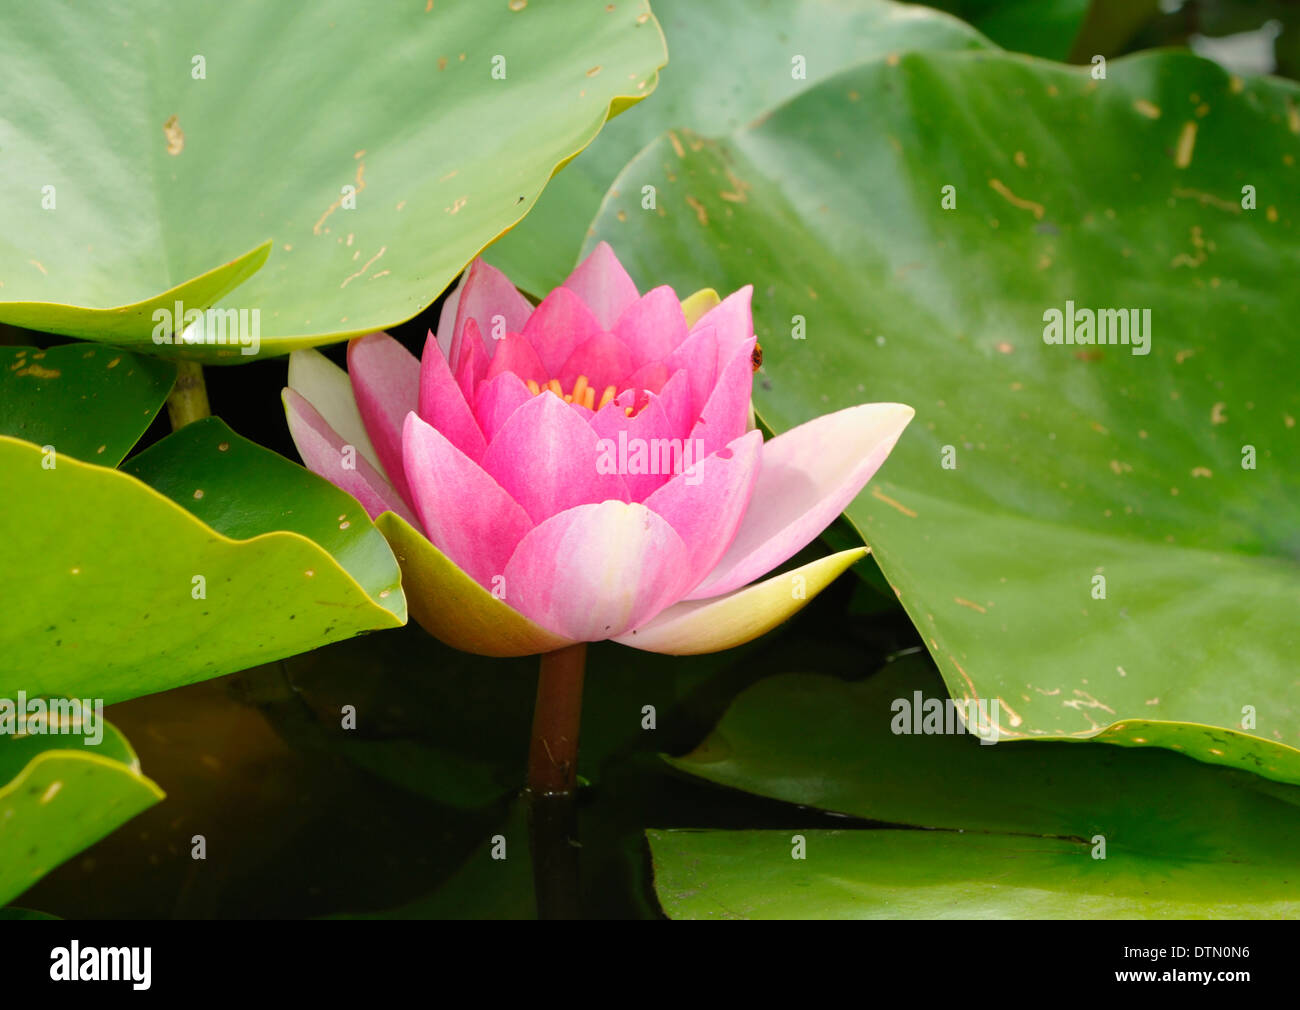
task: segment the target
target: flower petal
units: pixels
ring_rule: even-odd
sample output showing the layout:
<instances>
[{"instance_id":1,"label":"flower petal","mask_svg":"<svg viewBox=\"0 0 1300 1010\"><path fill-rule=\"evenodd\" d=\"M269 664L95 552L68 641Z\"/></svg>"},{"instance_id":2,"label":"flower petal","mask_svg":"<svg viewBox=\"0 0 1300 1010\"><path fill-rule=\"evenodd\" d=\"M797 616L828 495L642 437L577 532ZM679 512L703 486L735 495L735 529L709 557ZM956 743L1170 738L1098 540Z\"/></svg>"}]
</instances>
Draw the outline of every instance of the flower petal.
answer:
<instances>
[{"instance_id":1,"label":"flower petal","mask_svg":"<svg viewBox=\"0 0 1300 1010\"><path fill-rule=\"evenodd\" d=\"M433 636L451 647L475 654L496 657L526 656L553 651L574 643L541 628L473 580L408 523L394 513L388 511L375 519L376 526L388 541L401 568L402 583L411 617Z\"/></svg>"},{"instance_id":2,"label":"flower petal","mask_svg":"<svg viewBox=\"0 0 1300 1010\"><path fill-rule=\"evenodd\" d=\"M913 408L891 402L859 405L816 418L769 441L763 447L760 472L749 507L735 539L712 573L686 598L699 599L725 593L760 577L807 545L841 513L883 463L914 413Z\"/></svg>"},{"instance_id":3,"label":"flower petal","mask_svg":"<svg viewBox=\"0 0 1300 1010\"><path fill-rule=\"evenodd\" d=\"M682 300L682 309L689 328L693 329L696 323L709 311L720 304L720 299L716 291L711 288L703 288Z\"/></svg>"},{"instance_id":4,"label":"flower petal","mask_svg":"<svg viewBox=\"0 0 1300 1010\"><path fill-rule=\"evenodd\" d=\"M524 511L496 481L436 429L413 412L407 416L404 432L404 461L416 506L429 540L480 585L490 589L493 577L501 575L517 544L533 525Z\"/></svg>"},{"instance_id":5,"label":"flower petal","mask_svg":"<svg viewBox=\"0 0 1300 1010\"><path fill-rule=\"evenodd\" d=\"M522 334L511 332L498 344L486 374L486 380L490 381L500 374L513 373L523 380L533 380L543 385L550 376L532 344Z\"/></svg>"},{"instance_id":6,"label":"flower petal","mask_svg":"<svg viewBox=\"0 0 1300 1010\"><path fill-rule=\"evenodd\" d=\"M515 410L534 395L520 378L512 372L504 372L480 384L475 403L475 416L484 437L490 442L508 418Z\"/></svg>"},{"instance_id":7,"label":"flower petal","mask_svg":"<svg viewBox=\"0 0 1300 1010\"><path fill-rule=\"evenodd\" d=\"M566 280L562 286L575 292L588 307L603 329L610 329L626 308L638 299L638 292L636 286L606 242L600 242Z\"/></svg>"},{"instance_id":8,"label":"flower petal","mask_svg":"<svg viewBox=\"0 0 1300 1010\"><path fill-rule=\"evenodd\" d=\"M585 641L601 641L644 622L680 596L687 562L687 548L668 522L640 504L608 501L571 508L544 521L523 538L505 569L506 600L539 624L567 638Z\"/></svg>"},{"instance_id":9,"label":"flower petal","mask_svg":"<svg viewBox=\"0 0 1300 1010\"><path fill-rule=\"evenodd\" d=\"M466 333L466 325L471 319L476 323L479 348L487 358L491 358L493 349L482 342L484 335L494 338L507 332L522 332L533 310L531 304L518 291L503 273L480 259L475 259L466 271L457 301L455 322L448 358L452 368L458 370L465 342L474 343L476 334Z\"/></svg>"},{"instance_id":10,"label":"flower petal","mask_svg":"<svg viewBox=\"0 0 1300 1010\"><path fill-rule=\"evenodd\" d=\"M427 337L421 363L418 403L418 413L421 418L438 430L460 450L472 459L479 460L486 448L487 440L463 395L461 386L453 377L434 336L431 332Z\"/></svg>"},{"instance_id":11,"label":"flower petal","mask_svg":"<svg viewBox=\"0 0 1300 1010\"><path fill-rule=\"evenodd\" d=\"M657 392L658 401L669 418L673 436L688 437L696 418L693 410L690 377L686 370L679 370L671 375Z\"/></svg>"},{"instance_id":12,"label":"flower petal","mask_svg":"<svg viewBox=\"0 0 1300 1010\"><path fill-rule=\"evenodd\" d=\"M750 423L753 372L751 355L755 340L751 338L734 349L731 357L720 370L718 380L690 434L703 441L706 455L712 454L750 429Z\"/></svg>"},{"instance_id":13,"label":"flower petal","mask_svg":"<svg viewBox=\"0 0 1300 1010\"><path fill-rule=\"evenodd\" d=\"M523 335L534 348L546 371L546 378L558 377L561 369L576 349L605 331L579 296L566 287L553 289L538 306L522 330Z\"/></svg>"},{"instance_id":14,"label":"flower petal","mask_svg":"<svg viewBox=\"0 0 1300 1010\"><path fill-rule=\"evenodd\" d=\"M475 320L471 319L466 322L465 331L467 339L462 349L456 372L456 380L464 399L467 404L472 402L475 397L478 383L485 378L489 365L488 354L481 339L474 339L478 334L478 326Z\"/></svg>"},{"instance_id":15,"label":"flower petal","mask_svg":"<svg viewBox=\"0 0 1300 1010\"><path fill-rule=\"evenodd\" d=\"M316 409L329 427L339 435L345 445L351 445L383 477L386 484L390 483L368 434L358 408L347 372L335 364L314 348L291 352L289 357L288 386L297 392Z\"/></svg>"},{"instance_id":16,"label":"flower petal","mask_svg":"<svg viewBox=\"0 0 1300 1010\"><path fill-rule=\"evenodd\" d=\"M712 327L717 335L719 350L719 368L723 368L737 348L754 337L752 317L752 285L746 285L724 299L700 318L692 330Z\"/></svg>"},{"instance_id":17,"label":"flower petal","mask_svg":"<svg viewBox=\"0 0 1300 1010\"><path fill-rule=\"evenodd\" d=\"M359 451L352 460L354 467L345 466L347 441L339 435L307 399L290 386L282 390L282 399L291 435L305 466L357 499L372 519L386 511L395 511L415 527L420 526L414 514L384 477Z\"/></svg>"},{"instance_id":18,"label":"flower petal","mask_svg":"<svg viewBox=\"0 0 1300 1010\"><path fill-rule=\"evenodd\" d=\"M589 386L594 387L597 398L608 385L619 387L624 379L632 370L632 357L626 345L612 333L600 332L575 349L559 370L553 373L564 389L571 390L574 382L581 374L587 377Z\"/></svg>"},{"instance_id":19,"label":"flower petal","mask_svg":"<svg viewBox=\"0 0 1300 1010\"><path fill-rule=\"evenodd\" d=\"M628 347L634 367L663 359L689 335L682 305L671 286L663 285L653 289L625 309L611 330Z\"/></svg>"},{"instance_id":20,"label":"flower petal","mask_svg":"<svg viewBox=\"0 0 1300 1010\"><path fill-rule=\"evenodd\" d=\"M347 352L348 372L360 414L384 469L394 486L408 504L412 503L409 486L402 470L401 435L406 414L418 408L420 376L420 363L401 343L385 333L373 333L350 341Z\"/></svg>"},{"instance_id":21,"label":"flower petal","mask_svg":"<svg viewBox=\"0 0 1300 1010\"><path fill-rule=\"evenodd\" d=\"M659 396L627 389L595 414L590 421L592 429L603 443L597 446L603 457L601 464L606 468L615 467L624 479L632 501L641 501L662 486L687 464L685 457L689 451L691 462L705 457L696 453L702 443L688 442L683 426L675 425L670 409L679 413L673 403ZM673 395L685 388L683 383L669 391ZM641 407L628 417L627 407Z\"/></svg>"},{"instance_id":22,"label":"flower petal","mask_svg":"<svg viewBox=\"0 0 1300 1010\"><path fill-rule=\"evenodd\" d=\"M620 384L624 389L643 390L657 393L669 379L670 373L666 365L660 361L652 361L644 364L624 377Z\"/></svg>"},{"instance_id":23,"label":"flower petal","mask_svg":"<svg viewBox=\"0 0 1300 1010\"><path fill-rule=\"evenodd\" d=\"M481 465L520 504L536 524L565 509L609 499L628 500L628 488L619 474L598 473L597 436L588 422L560 398L546 391L523 404L506 420L485 451Z\"/></svg>"},{"instance_id":24,"label":"flower petal","mask_svg":"<svg viewBox=\"0 0 1300 1010\"><path fill-rule=\"evenodd\" d=\"M440 311L436 334L439 347L445 357L450 361L452 339L455 333L459 302L465 283L467 271L462 273L460 279L452 293L445 299Z\"/></svg>"},{"instance_id":25,"label":"flower petal","mask_svg":"<svg viewBox=\"0 0 1300 1010\"><path fill-rule=\"evenodd\" d=\"M669 522L685 543L690 555L690 568L694 576L686 581L691 588L710 573L733 541L750 501L759 471L762 442L761 432L753 431L742 436L717 453L694 462L691 468L674 476L644 500L646 506Z\"/></svg>"},{"instance_id":26,"label":"flower petal","mask_svg":"<svg viewBox=\"0 0 1300 1010\"><path fill-rule=\"evenodd\" d=\"M702 413L705 405L716 384L718 373L718 344L716 334L711 326L693 330L690 336L664 360L669 372L686 371L690 381L692 394L692 412L697 416Z\"/></svg>"},{"instance_id":27,"label":"flower petal","mask_svg":"<svg viewBox=\"0 0 1300 1010\"><path fill-rule=\"evenodd\" d=\"M869 553L864 546L837 553L716 599L678 603L636 629L615 638L620 643L647 651L675 655L690 655L723 651L746 643L773 629L795 614L852 564Z\"/></svg>"}]
</instances>

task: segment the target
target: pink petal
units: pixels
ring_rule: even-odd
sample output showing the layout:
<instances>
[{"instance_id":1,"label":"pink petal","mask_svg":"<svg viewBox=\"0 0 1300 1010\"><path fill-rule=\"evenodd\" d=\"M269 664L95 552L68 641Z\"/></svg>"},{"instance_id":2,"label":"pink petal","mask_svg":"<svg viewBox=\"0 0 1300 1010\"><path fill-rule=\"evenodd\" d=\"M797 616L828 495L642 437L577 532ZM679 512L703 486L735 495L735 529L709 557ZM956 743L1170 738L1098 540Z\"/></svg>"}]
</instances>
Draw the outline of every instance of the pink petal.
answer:
<instances>
[{"instance_id":1,"label":"pink petal","mask_svg":"<svg viewBox=\"0 0 1300 1010\"><path fill-rule=\"evenodd\" d=\"M598 472L598 438L590 424L560 398L546 391L520 406L504 423L485 451L481 464L524 509L536 523L573 506L613 499L628 501L629 491L620 475Z\"/></svg>"},{"instance_id":2,"label":"pink petal","mask_svg":"<svg viewBox=\"0 0 1300 1010\"><path fill-rule=\"evenodd\" d=\"M733 543L710 575L686 597L694 600L720 595L748 583L776 567L809 543L844 510L884 461L915 412L908 406L891 403L875 403L856 406L818 417L771 440L763 446L760 471L748 509Z\"/></svg>"},{"instance_id":3,"label":"pink petal","mask_svg":"<svg viewBox=\"0 0 1300 1010\"><path fill-rule=\"evenodd\" d=\"M487 353L483 349L482 339L474 339L478 334L478 324L471 318L466 324L464 332L467 338L464 344L456 372L456 381L467 404L472 403L476 395L477 385L486 375L489 364Z\"/></svg>"},{"instance_id":4,"label":"pink petal","mask_svg":"<svg viewBox=\"0 0 1300 1010\"><path fill-rule=\"evenodd\" d=\"M634 365L638 367L649 362L661 360L686 339L688 330L680 301L671 287L664 285L653 289L624 310L612 329L613 333L629 347Z\"/></svg>"},{"instance_id":5,"label":"pink petal","mask_svg":"<svg viewBox=\"0 0 1300 1010\"><path fill-rule=\"evenodd\" d=\"M530 342L521 334L512 332L507 335L496 349L486 375L486 379L490 380L501 374L512 373L516 375L522 380L532 380L542 384L549 378L549 374Z\"/></svg>"},{"instance_id":6,"label":"pink petal","mask_svg":"<svg viewBox=\"0 0 1300 1010\"><path fill-rule=\"evenodd\" d=\"M389 483L353 445L351 454L345 454L346 443L307 400L293 389L285 387L282 396L291 435L305 466L357 499L371 519L387 511L393 511L418 529L420 525L412 512ZM345 466L345 459L355 465L351 468Z\"/></svg>"},{"instance_id":7,"label":"pink petal","mask_svg":"<svg viewBox=\"0 0 1300 1010\"><path fill-rule=\"evenodd\" d=\"M737 348L755 336L752 319L752 285L746 285L730 295L699 319L691 331L695 332L708 328L714 329L718 340L719 354L719 368L723 367Z\"/></svg>"},{"instance_id":8,"label":"pink petal","mask_svg":"<svg viewBox=\"0 0 1300 1010\"><path fill-rule=\"evenodd\" d=\"M707 455L711 454L749 430L753 372L751 356L755 341L751 338L734 351L732 357L721 370L718 380L703 409L692 431L692 437L703 439Z\"/></svg>"},{"instance_id":9,"label":"pink petal","mask_svg":"<svg viewBox=\"0 0 1300 1010\"><path fill-rule=\"evenodd\" d=\"M670 375L669 369L663 362L655 361L644 364L626 376L622 381L623 387L638 390L645 390L657 393L668 379Z\"/></svg>"},{"instance_id":10,"label":"pink petal","mask_svg":"<svg viewBox=\"0 0 1300 1010\"><path fill-rule=\"evenodd\" d=\"M626 390L593 416L589 425L602 442L601 449L612 465L616 465L625 482L632 501L640 501L667 482L674 473L673 462L681 465L687 448L679 430L674 431L670 418L657 397L651 396L643 403L635 390ZM628 406L641 406L631 417L626 415ZM672 446L675 435L677 444Z\"/></svg>"},{"instance_id":11,"label":"pink petal","mask_svg":"<svg viewBox=\"0 0 1300 1010\"><path fill-rule=\"evenodd\" d=\"M483 435L489 442L495 437L500 428L515 410L534 395L514 372L504 372L480 384L475 402L475 414Z\"/></svg>"},{"instance_id":12,"label":"pink petal","mask_svg":"<svg viewBox=\"0 0 1300 1010\"><path fill-rule=\"evenodd\" d=\"M657 394L658 400L669 420L671 430L674 436L687 437L697 419L693 409L693 397L689 374L684 370L678 370L662 385Z\"/></svg>"},{"instance_id":13,"label":"pink petal","mask_svg":"<svg viewBox=\"0 0 1300 1010\"><path fill-rule=\"evenodd\" d=\"M581 375L586 375L589 386L594 387L597 398L608 385L620 386L623 379L632 369L631 355L626 346L613 334L601 332L591 338L575 349L560 369L553 373L566 391L571 390L574 382Z\"/></svg>"},{"instance_id":14,"label":"pink petal","mask_svg":"<svg viewBox=\"0 0 1300 1010\"><path fill-rule=\"evenodd\" d=\"M419 408L420 363L403 345L385 333L373 333L350 341L347 352L348 373L363 421L384 469L399 493L408 503L412 503L409 485L402 469L401 436L406 414Z\"/></svg>"},{"instance_id":15,"label":"pink petal","mask_svg":"<svg viewBox=\"0 0 1300 1010\"><path fill-rule=\"evenodd\" d=\"M463 395L461 387L453 378L434 335L429 333L421 360L418 412L422 419L440 431L459 449L474 460L480 459L486 447L487 441Z\"/></svg>"},{"instance_id":16,"label":"pink petal","mask_svg":"<svg viewBox=\"0 0 1300 1010\"><path fill-rule=\"evenodd\" d=\"M588 307L602 328L610 329L619 317L638 297L637 288L607 243L601 242L565 281L563 286L575 292Z\"/></svg>"},{"instance_id":17,"label":"pink petal","mask_svg":"<svg viewBox=\"0 0 1300 1010\"><path fill-rule=\"evenodd\" d=\"M465 341L473 342L474 336L465 332L466 323L471 320L476 323L480 348L488 359L493 356L493 349L482 342L487 335L489 342L499 343L498 336L508 332L522 332L533 310L531 305L517 290L502 272L492 267L481 259L475 259L468 268L457 301L456 320L448 359L454 368L458 368Z\"/></svg>"},{"instance_id":18,"label":"pink petal","mask_svg":"<svg viewBox=\"0 0 1300 1010\"><path fill-rule=\"evenodd\" d=\"M438 431L413 412L407 416L404 431L404 463L428 539L481 586L491 590L493 577L504 574L506 564L518 543L533 526L525 513L485 471Z\"/></svg>"},{"instance_id":19,"label":"pink petal","mask_svg":"<svg viewBox=\"0 0 1300 1010\"><path fill-rule=\"evenodd\" d=\"M561 369L576 349L602 333L604 329L578 295L566 287L553 289L539 305L522 330L523 335L532 345L546 370L546 378L558 377Z\"/></svg>"},{"instance_id":20,"label":"pink petal","mask_svg":"<svg viewBox=\"0 0 1300 1010\"><path fill-rule=\"evenodd\" d=\"M669 523L640 504L609 501L575 507L545 520L523 538L505 568L506 601L545 628L572 640L596 641L615 636L646 621L680 597L687 568L687 549Z\"/></svg>"},{"instance_id":21,"label":"pink petal","mask_svg":"<svg viewBox=\"0 0 1300 1010\"><path fill-rule=\"evenodd\" d=\"M694 586L711 572L732 542L748 506L759 471L763 435L754 430L735 440L718 453L694 462L694 466L672 478L643 501L645 505L668 521L682 538L690 554L690 586Z\"/></svg>"},{"instance_id":22,"label":"pink petal","mask_svg":"<svg viewBox=\"0 0 1300 1010\"><path fill-rule=\"evenodd\" d=\"M695 414L701 414L714 388L719 373L718 360L719 355L717 335L711 326L702 329L698 328L664 360L670 373L685 369L691 382L692 398L692 408Z\"/></svg>"}]
</instances>

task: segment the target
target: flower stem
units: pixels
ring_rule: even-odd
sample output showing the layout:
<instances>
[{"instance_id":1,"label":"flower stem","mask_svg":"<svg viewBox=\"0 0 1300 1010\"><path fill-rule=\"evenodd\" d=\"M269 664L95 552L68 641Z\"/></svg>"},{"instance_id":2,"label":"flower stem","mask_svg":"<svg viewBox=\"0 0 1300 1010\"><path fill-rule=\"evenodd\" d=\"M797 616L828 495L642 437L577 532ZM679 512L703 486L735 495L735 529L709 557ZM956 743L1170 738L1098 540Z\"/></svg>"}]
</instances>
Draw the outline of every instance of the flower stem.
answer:
<instances>
[{"instance_id":1,"label":"flower stem","mask_svg":"<svg viewBox=\"0 0 1300 1010\"><path fill-rule=\"evenodd\" d=\"M174 431L194 421L210 416L210 408L201 365L196 361L179 360L177 378L167 402L169 417Z\"/></svg>"},{"instance_id":2,"label":"flower stem","mask_svg":"<svg viewBox=\"0 0 1300 1010\"><path fill-rule=\"evenodd\" d=\"M530 840L538 918L546 920L569 920L580 918L580 884L576 830L575 783L586 653L585 642L541 655L528 770Z\"/></svg>"},{"instance_id":3,"label":"flower stem","mask_svg":"<svg viewBox=\"0 0 1300 1010\"><path fill-rule=\"evenodd\" d=\"M575 793L538 793L527 791L530 843L537 917L541 920L576 920L581 918L581 882L577 836L577 814Z\"/></svg>"},{"instance_id":4,"label":"flower stem","mask_svg":"<svg viewBox=\"0 0 1300 1010\"><path fill-rule=\"evenodd\" d=\"M535 795L574 793L586 652L586 643L579 643L541 656L528 769L528 786Z\"/></svg>"}]
</instances>

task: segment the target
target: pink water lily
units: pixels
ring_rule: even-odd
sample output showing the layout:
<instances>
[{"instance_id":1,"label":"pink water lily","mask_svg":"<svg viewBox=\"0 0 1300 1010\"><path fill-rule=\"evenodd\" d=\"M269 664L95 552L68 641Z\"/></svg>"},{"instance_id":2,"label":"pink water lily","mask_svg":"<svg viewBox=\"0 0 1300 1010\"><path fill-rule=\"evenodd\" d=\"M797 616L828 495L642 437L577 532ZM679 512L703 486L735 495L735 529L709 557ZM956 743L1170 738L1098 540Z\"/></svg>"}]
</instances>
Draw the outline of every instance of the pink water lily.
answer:
<instances>
[{"instance_id":1,"label":"pink water lily","mask_svg":"<svg viewBox=\"0 0 1300 1010\"><path fill-rule=\"evenodd\" d=\"M643 649L678 654L713 651L748 641L789 617L864 552L844 551L767 580L756 582L810 543L842 511L880 467L914 412L894 403L861 404L816 418L766 442L753 426L751 404L755 342L748 286L721 300L708 289L683 301L666 285L641 294L608 245L602 244L535 308L499 271L477 259L444 305L436 334L430 333L420 361L386 333L352 340L346 373L315 351L294 352L284 401L293 438L306 465L357 498L391 541L401 564L411 612L431 633L460 648L494 656L554 651L573 643L611 639Z\"/></svg>"}]
</instances>

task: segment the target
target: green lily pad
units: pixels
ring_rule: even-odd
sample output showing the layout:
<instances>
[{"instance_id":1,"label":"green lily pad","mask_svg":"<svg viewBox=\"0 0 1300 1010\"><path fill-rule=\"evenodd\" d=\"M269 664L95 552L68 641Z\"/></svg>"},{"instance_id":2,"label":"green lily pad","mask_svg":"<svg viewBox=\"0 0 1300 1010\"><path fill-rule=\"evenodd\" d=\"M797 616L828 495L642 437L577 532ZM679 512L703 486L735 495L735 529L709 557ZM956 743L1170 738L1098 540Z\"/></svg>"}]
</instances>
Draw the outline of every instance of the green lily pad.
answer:
<instances>
[{"instance_id":1,"label":"green lily pad","mask_svg":"<svg viewBox=\"0 0 1300 1010\"><path fill-rule=\"evenodd\" d=\"M648 831L659 901L669 917L689 919L1148 919L1293 919L1300 910L1293 879L1285 885L1260 878L1257 868L1198 864L1179 866L1157 859L1092 860L1088 847L1058 839L903 831L675 831ZM798 861L791 856L795 834L804 837L806 858Z\"/></svg>"},{"instance_id":2,"label":"green lily pad","mask_svg":"<svg viewBox=\"0 0 1300 1010\"><path fill-rule=\"evenodd\" d=\"M666 57L662 36L645 3L595 4L384 4L363 12L341 0L325 0L305 10L244 0L202 0L182 5L146 1L123 11L97 7L33 18L13 8L0 12L0 79L8 93L28 96L10 107L0 165L7 185L0 206L7 236L0 244L0 321L212 361L247 362L238 345L154 345L154 310L179 299L187 310L260 310L259 351L269 355L383 328L412 317L427 306L477 252L527 214L554 170L589 143L609 116L650 93Z\"/></svg>"},{"instance_id":3,"label":"green lily pad","mask_svg":"<svg viewBox=\"0 0 1300 1010\"><path fill-rule=\"evenodd\" d=\"M1124 750L1087 743L982 744L969 735L922 732L926 701L946 699L942 683L928 665L912 657L855 684L822 675L793 674L766 679L740 694L709 738L693 753L669 762L686 773L763 796L877 821L941 830L932 832L863 830L843 833L807 833L808 861L792 861L790 834L735 832L732 838L652 833L659 893L671 914L717 914L724 909L782 915L1138 917L1294 916L1300 909L1300 862L1293 843L1300 826L1299 789L1266 784L1251 774L1203 765L1166 750ZM730 861L753 858L749 885L740 882ZM1105 859L1093 858L1100 837L1105 843ZM701 886L690 903L691 880Z\"/></svg>"},{"instance_id":4,"label":"green lily pad","mask_svg":"<svg viewBox=\"0 0 1300 1010\"><path fill-rule=\"evenodd\" d=\"M0 322L29 329L58 333L115 344L138 344L141 350L166 350L165 346L152 344L152 336L160 318L154 315L163 310L175 317L177 305L204 311L259 270L270 256L272 243L268 240L224 263L159 293L144 297L135 289L123 296L137 299L126 304L100 308L37 300L7 302L8 290L0 290ZM17 269L39 272L42 297L59 297L54 290L45 291L49 272L41 260L30 260ZM17 260L23 249L0 251ZM119 276L113 274L103 279L105 286L114 284ZM78 264L78 283L86 276L84 264ZM201 348L195 348L191 356L206 357ZM12 285L12 275L10 267L6 272ZM87 251L87 255L93 254L93 244Z\"/></svg>"},{"instance_id":5,"label":"green lily pad","mask_svg":"<svg viewBox=\"0 0 1300 1010\"><path fill-rule=\"evenodd\" d=\"M89 692L109 703L186 684L270 661L369 630L401 625L407 616L398 567L386 543L354 499L298 466L238 436L216 417L188 425L129 461L124 473L61 456L53 469L44 469L39 445L0 436L0 497L21 506L0 511L0 536L8 546L0 559L0 583L17 589L0 632L0 652L7 660L0 697L24 688L29 695L76 696Z\"/></svg>"},{"instance_id":6,"label":"green lily pad","mask_svg":"<svg viewBox=\"0 0 1300 1010\"><path fill-rule=\"evenodd\" d=\"M163 792L141 772L138 760L123 736L106 722L100 744L87 746L80 735L38 735L0 738L0 902L12 901L53 868L95 842L163 798ZM48 918L40 913L27 913L24 918Z\"/></svg>"},{"instance_id":7,"label":"green lily pad","mask_svg":"<svg viewBox=\"0 0 1300 1010\"><path fill-rule=\"evenodd\" d=\"M174 363L90 344L67 344L43 350L32 347L0 347L0 432L109 467L116 467L148 427L164 403L177 375Z\"/></svg>"},{"instance_id":8,"label":"green lily pad","mask_svg":"<svg viewBox=\"0 0 1300 1010\"><path fill-rule=\"evenodd\" d=\"M1298 386L1287 380L1299 362L1289 323L1300 313L1300 245L1296 241L1300 87L1275 79L1245 82L1187 53L1156 52L1110 63L1108 77L999 53L912 54L864 65L821 84L746 130L681 151L665 136L624 169L592 238L610 240L640 284L755 286L756 329L766 355L754 394L762 419L776 432L857 401L888 400L913 404L918 415L871 488L847 509L932 652L954 696L999 699L1010 714L1003 732L1028 738L1086 738L1181 749L1197 757L1300 783L1300 707L1294 690L1300 545L1296 537ZM1048 312L1068 305L1151 310L1150 343L1067 346L1043 341ZM643 184L658 185L665 216L641 213L632 202ZM955 186L956 209L943 209L944 186ZM726 199L743 182L744 202Z\"/></svg>"},{"instance_id":9,"label":"green lily pad","mask_svg":"<svg viewBox=\"0 0 1300 1010\"><path fill-rule=\"evenodd\" d=\"M670 59L653 99L608 125L595 142L553 179L527 219L492 245L487 257L520 287L539 296L562 283L577 261L587 227L599 210L602 198L625 163L668 128L683 128L707 135L734 130L814 84L862 60L911 49L979 48L989 44L979 33L954 17L922 7L877 0L859 0L851 5L831 0L797 0L757 5L746 0L655 0L654 10L668 39ZM643 192L628 193L640 214ZM677 144L693 144L691 137L677 134Z\"/></svg>"}]
</instances>

